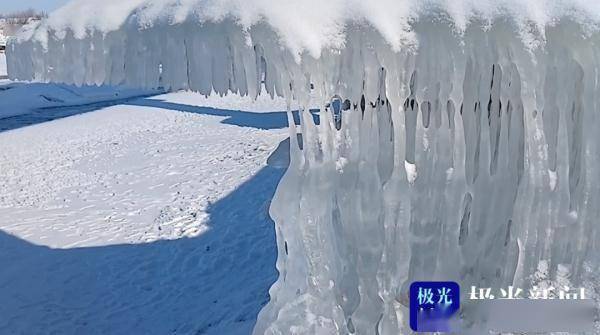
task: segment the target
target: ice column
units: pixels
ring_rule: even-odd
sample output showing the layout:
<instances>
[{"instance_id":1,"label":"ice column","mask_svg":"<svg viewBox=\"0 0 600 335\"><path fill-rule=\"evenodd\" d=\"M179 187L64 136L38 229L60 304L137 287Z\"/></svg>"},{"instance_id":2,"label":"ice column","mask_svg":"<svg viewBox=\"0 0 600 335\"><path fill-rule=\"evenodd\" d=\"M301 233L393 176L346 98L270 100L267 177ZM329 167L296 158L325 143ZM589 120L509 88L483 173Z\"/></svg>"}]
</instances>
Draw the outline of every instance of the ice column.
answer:
<instances>
[{"instance_id":1,"label":"ice column","mask_svg":"<svg viewBox=\"0 0 600 335\"><path fill-rule=\"evenodd\" d=\"M474 23L458 34L442 19L417 21L410 27L416 43L394 50L380 32L367 25L348 25L343 46L321 50L321 54L295 54L280 45L277 34L264 22L243 31L234 20L224 19L218 22L158 24L142 29L132 23L110 33L89 33L84 39L50 30L35 33L45 38L22 39L8 45L8 65L11 78L84 84L106 83L193 90L206 94L279 95L287 98L291 109L300 109L301 123L296 127L290 112L291 164L279 185L270 212L276 224L279 278L270 291L271 299L260 314L254 334L407 334L407 287L413 280L454 280L466 287L505 287L512 285L527 289L535 282L541 265L550 277L566 277L577 287L598 268L600 241L600 175L599 34L586 31L582 25L566 19L542 30L534 45L522 36L522 30L506 19L489 24Z\"/></svg>"}]
</instances>

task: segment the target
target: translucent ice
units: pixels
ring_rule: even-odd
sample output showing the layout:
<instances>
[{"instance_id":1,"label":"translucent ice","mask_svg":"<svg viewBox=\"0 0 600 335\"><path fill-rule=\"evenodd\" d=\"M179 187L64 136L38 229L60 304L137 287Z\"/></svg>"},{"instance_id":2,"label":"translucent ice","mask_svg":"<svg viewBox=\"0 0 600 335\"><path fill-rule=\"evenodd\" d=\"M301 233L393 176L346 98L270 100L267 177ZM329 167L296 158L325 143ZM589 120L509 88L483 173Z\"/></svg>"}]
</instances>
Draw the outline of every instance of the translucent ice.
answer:
<instances>
[{"instance_id":1,"label":"translucent ice","mask_svg":"<svg viewBox=\"0 0 600 335\"><path fill-rule=\"evenodd\" d=\"M600 64L599 5L584 1L392 1L177 1L107 0L94 7L90 1L75 1L12 41L8 48L8 67L11 78L84 84L113 84L195 90L204 94L233 92L255 96L262 93L287 97L291 108L300 108L301 127L290 126L290 167L280 184L270 209L277 231L279 279L270 290L271 300L260 314L255 334L407 334L407 288L413 280L456 280L466 287L528 287L543 280L593 286L600 248L600 137ZM310 99L319 103L318 124L310 112ZM81 15L91 7L99 10L97 17Z\"/></svg>"}]
</instances>

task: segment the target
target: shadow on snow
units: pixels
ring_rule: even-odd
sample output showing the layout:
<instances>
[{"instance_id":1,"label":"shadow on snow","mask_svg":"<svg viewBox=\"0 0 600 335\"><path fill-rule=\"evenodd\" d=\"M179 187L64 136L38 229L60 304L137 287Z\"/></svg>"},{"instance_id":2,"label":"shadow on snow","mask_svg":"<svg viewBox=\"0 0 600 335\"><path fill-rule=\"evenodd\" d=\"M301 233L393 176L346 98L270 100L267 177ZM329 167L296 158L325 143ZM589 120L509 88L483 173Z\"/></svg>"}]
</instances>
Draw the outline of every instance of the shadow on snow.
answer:
<instances>
[{"instance_id":1,"label":"shadow on snow","mask_svg":"<svg viewBox=\"0 0 600 335\"><path fill-rule=\"evenodd\" d=\"M29 243L0 230L0 328L2 332L36 334L249 334L259 311L269 300L268 290L277 277L275 266L276 248L274 225L268 214L270 201L287 165L286 156L290 141L284 141L269 159L269 164L231 193L210 206L209 230L197 237L141 244L116 245L67 249L54 249ZM214 115L231 116L226 120L233 125L276 127L285 121L285 113L248 113L179 105L145 99L130 104L173 109Z\"/></svg>"},{"instance_id":2,"label":"shadow on snow","mask_svg":"<svg viewBox=\"0 0 600 335\"><path fill-rule=\"evenodd\" d=\"M215 109L215 108L182 104L144 97L136 97L102 102L92 103L83 105L52 107L37 109L28 113L4 118L0 118L0 132L16 129L41 123L90 112L98 111L99 109L117 105L124 105L159 108L163 109L215 116L226 117L221 123L227 124L260 129L280 129L288 126L286 111L260 113L235 110ZM315 123L319 124L319 117L315 110L311 110L311 114ZM296 125L300 123L298 111L294 111L293 114Z\"/></svg>"},{"instance_id":3,"label":"shadow on snow","mask_svg":"<svg viewBox=\"0 0 600 335\"><path fill-rule=\"evenodd\" d=\"M220 123L245 127L250 127L260 129L277 129L286 128L288 124L286 112L282 111L276 112L265 112L261 113L235 110L215 109L216 108L189 105L165 101L157 99L148 98L146 99L138 99L128 102L127 105L158 108L177 111L214 116L227 117ZM293 112L296 124L299 124L298 111Z\"/></svg>"},{"instance_id":4,"label":"shadow on snow","mask_svg":"<svg viewBox=\"0 0 600 335\"><path fill-rule=\"evenodd\" d=\"M0 329L13 334L49 334L53 332L64 334L249 334L259 311L268 301L268 290L277 277L275 266L276 248L274 225L268 214L268 208L278 182L284 173L284 169L267 166L233 192L210 206L210 229L198 237L142 244L118 245L69 249L53 249L32 244L0 231Z\"/></svg>"}]
</instances>

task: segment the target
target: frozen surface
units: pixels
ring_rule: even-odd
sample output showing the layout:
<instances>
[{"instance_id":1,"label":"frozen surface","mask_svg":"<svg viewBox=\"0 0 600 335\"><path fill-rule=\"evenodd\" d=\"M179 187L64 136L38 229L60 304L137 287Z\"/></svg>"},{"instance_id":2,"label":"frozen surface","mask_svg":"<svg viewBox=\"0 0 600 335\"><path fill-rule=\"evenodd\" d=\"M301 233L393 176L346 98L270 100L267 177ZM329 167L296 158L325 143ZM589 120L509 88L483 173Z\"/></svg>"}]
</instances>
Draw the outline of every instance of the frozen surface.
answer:
<instances>
[{"instance_id":1,"label":"frozen surface","mask_svg":"<svg viewBox=\"0 0 600 335\"><path fill-rule=\"evenodd\" d=\"M268 288L276 278L275 262L276 250L273 223L267 215L270 199L284 169L266 166L267 158L287 134L285 112L277 112L283 103L264 100L257 102L235 97L217 101L188 92L137 100L93 112L0 133L0 301L0 329L6 334L250 334L259 310L268 300Z\"/></svg>"},{"instance_id":2,"label":"frozen surface","mask_svg":"<svg viewBox=\"0 0 600 335\"><path fill-rule=\"evenodd\" d=\"M271 300L259 315L255 334L373 334L407 334L407 287L414 280L456 280L464 287L531 287L541 264L547 267L549 280L598 289L600 230L596 220L600 215L599 73L600 35L598 28L599 5L590 1L414 1L410 2L366 1L154 1L73 2L40 24L29 28L8 47L8 70L11 78L76 84L126 84L134 87L196 90L205 95L235 93L253 98L260 93L285 97L291 108L300 107L301 127L290 126L290 166L276 191L270 211L276 223L279 278L270 290ZM482 320L468 319L463 334L488 333ZM320 108L317 123L309 110L311 96ZM91 8L102 14L87 19L77 14Z\"/></svg>"}]
</instances>

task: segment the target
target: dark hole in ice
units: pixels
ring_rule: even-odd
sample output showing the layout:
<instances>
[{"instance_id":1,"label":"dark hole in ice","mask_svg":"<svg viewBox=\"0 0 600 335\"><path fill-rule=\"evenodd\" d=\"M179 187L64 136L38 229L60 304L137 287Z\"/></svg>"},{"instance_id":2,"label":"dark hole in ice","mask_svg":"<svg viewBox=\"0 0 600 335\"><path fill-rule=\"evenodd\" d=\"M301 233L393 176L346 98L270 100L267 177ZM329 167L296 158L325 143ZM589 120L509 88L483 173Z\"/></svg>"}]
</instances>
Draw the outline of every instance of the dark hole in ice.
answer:
<instances>
[{"instance_id":1,"label":"dark hole in ice","mask_svg":"<svg viewBox=\"0 0 600 335\"><path fill-rule=\"evenodd\" d=\"M332 116L334 123L336 129L339 130L341 129L342 121L342 113L344 105L344 104L339 96L334 96L329 104L332 115Z\"/></svg>"},{"instance_id":2,"label":"dark hole in ice","mask_svg":"<svg viewBox=\"0 0 600 335\"><path fill-rule=\"evenodd\" d=\"M430 123L431 113L431 104L429 101L425 101L421 106L422 120L422 122L425 128L428 128Z\"/></svg>"},{"instance_id":3,"label":"dark hole in ice","mask_svg":"<svg viewBox=\"0 0 600 335\"><path fill-rule=\"evenodd\" d=\"M366 103L365 96L363 95L361 96L360 107L361 111L363 114L363 116L366 108Z\"/></svg>"},{"instance_id":4,"label":"dark hole in ice","mask_svg":"<svg viewBox=\"0 0 600 335\"><path fill-rule=\"evenodd\" d=\"M266 84L267 78L267 63L265 58L263 57L261 57L261 72L260 76L261 84Z\"/></svg>"},{"instance_id":5,"label":"dark hole in ice","mask_svg":"<svg viewBox=\"0 0 600 335\"><path fill-rule=\"evenodd\" d=\"M512 224L512 219L509 219L507 225L506 233L505 238L504 244L505 248L507 246L510 239L511 230Z\"/></svg>"},{"instance_id":6,"label":"dark hole in ice","mask_svg":"<svg viewBox=\"0 0 600 335\"><path fill-rule=\"evenodd\" d=\"M347 111L345 110L350 110L351 108L351 103L349 99L345 99L342 106L342 110Z\"/></svg>"},{"instance_id":7,"label":"dark hole in ice","mask_svg":"<svg viewBox=\"0 0 600 335\"><path fill-rule=\"evenodd\" d=\"M488 123L491 124L491 110L492 100L492 96L490 93L490 95L487 107L488 114L487 115L488 119Z\"/></svg>"}]
</instances>

